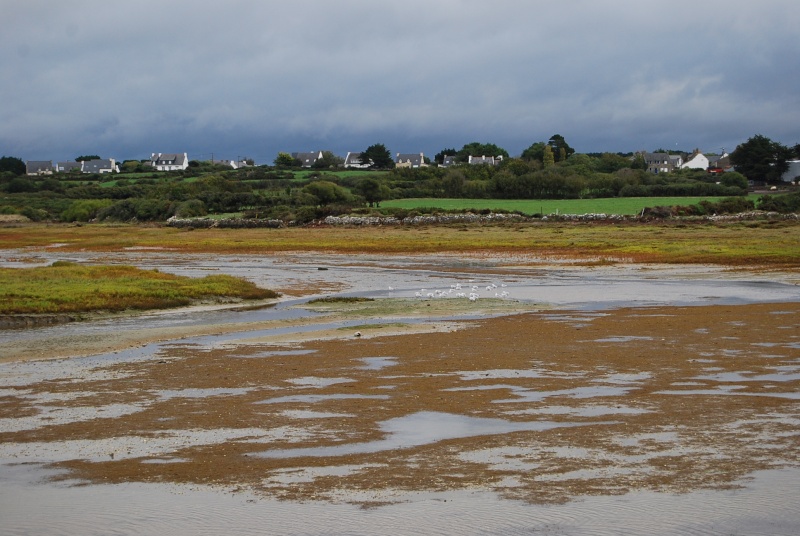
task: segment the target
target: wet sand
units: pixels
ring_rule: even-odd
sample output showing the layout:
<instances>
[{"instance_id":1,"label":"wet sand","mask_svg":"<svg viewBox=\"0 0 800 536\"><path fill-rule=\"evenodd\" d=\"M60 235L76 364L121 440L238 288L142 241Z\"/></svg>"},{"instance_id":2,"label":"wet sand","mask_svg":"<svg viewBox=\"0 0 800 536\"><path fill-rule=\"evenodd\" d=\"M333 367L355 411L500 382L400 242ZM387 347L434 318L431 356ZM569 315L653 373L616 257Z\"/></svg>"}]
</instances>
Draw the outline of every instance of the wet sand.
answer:
<instances>
[{"instance_id":1,"label":"wet sand","mask_svg":"<svg viewBox=\"0 0 800 536\"><path fill-rule=\"evenodd\" d=\"M59 361L10 364L0 394L0 443L5 459L49 461L70 479L91 483L143 482L212 485L228 491L245 490L270 498L348 502L374 506L402 500L405 492L460 490L489 491L531 503L560 503L588 495L618 495L640 490L676 492L734 487L755 470L799 466L800 438L797 433L800 384L800 302L719 306L623 308L598 312L543 311L443 324L421 324L400 334L389 328L355 336L353 330L219 344L174 340L149 358L130 361L94 361L88 369L65 364L63 374L42 379L20 371L59 365Z\"/></svg>"}]
</instances>

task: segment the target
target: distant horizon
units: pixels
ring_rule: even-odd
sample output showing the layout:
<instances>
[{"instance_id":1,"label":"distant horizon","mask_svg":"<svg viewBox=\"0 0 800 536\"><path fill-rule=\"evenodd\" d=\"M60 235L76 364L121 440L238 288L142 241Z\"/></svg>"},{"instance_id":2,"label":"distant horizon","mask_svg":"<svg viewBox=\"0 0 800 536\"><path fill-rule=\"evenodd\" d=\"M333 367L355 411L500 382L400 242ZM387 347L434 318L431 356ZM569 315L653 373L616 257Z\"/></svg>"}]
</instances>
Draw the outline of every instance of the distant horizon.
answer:
<instances>
[{"instance_id":1,"label":"distant horizon","mask_svg":"<svg viewBox=\"0 0 800 536\"><path fill-rule=\"evenodd\" d=\"M255 160L255 165L272 165L279 152L291 153L302 152L330 151L338 157L344 158L348 152L363 152L371 143L361 148L342 152L334 151L324 147L317 149L280 149L265 161L242 152L230 157L226 156L221 152L194 153L185 150L173 151L153 151L141 157L130 157L122 158L112 155L107 156L94 151L87 151L79 152L70 157L48 158L24 158L18 155L10 154L4 154L0 156L15 157L27 162L33 161L73 162L78 157L88 155L96 155L103 159L113 159L119 163L132 160L149 160L152 154L158 152L166 154L181 154L186 153L190 161L211 161L212 157L215 162L241 161L247 159ZM709 155L721 155L723 147L707 151L697 147L690 149L661 147L632 149L625 151L583 151L574 147L576 154L601 154L606 153L627 155L641 151L656 152L660 149L667 151L676 151L690 155L695 149L700 149L701 153ZM460 146L446 145L432 152L416 150L393 150L387 144L387 149L391 152L393 159L398 154L418 154L422 152L424 156L433 160L435 155L445 149L452 148L459 151L466 143ZM516 153L511 152L504 146L497 144L500 148L507 150L512 158L519 158L523 151L538 141L547 142L548 138L532 142ZM736 147L723 149L729 155ZM493 143L490 139L479 143ZM565 140L572 146L570 139ZM745 143L746 139L739 143Z\"/></svg>"}]
</instances>

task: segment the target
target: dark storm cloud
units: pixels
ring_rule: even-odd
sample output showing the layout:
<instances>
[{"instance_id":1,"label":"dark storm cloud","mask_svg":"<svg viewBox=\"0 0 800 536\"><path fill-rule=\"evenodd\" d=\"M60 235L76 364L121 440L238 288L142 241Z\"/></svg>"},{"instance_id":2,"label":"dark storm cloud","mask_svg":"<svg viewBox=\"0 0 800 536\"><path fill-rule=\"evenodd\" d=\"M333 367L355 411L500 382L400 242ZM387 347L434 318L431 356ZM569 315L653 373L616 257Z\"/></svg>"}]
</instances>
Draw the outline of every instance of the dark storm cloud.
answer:
<instances>
[{"instance_id":1,"label":"dark storm cloud","mask_svg":"<svg viewBox=\"0 0 800 536\"><path fill-rule=\"evenodd\" d=\"M4 102L0 112L0 152L28 159L65 159L90 152L120 158L145 158L153 151L187 151L196 158L250 156L265 164L279 151L329 149L342 154L380 141L396 152L436 151L474 141L497 143L513 154L558 132L580 151L626 151L673 146L711 151L730 149L758 132L790 145L799 142L800 44L796 37L800 8L793 0L754 2L567 1L561 2L500 1L492 3L464 0L384 2L359 1L227 2L214 4L184 1L62 1L2 2L6 29L0 36L0 85Z\"/></svg>"}]
</instances>

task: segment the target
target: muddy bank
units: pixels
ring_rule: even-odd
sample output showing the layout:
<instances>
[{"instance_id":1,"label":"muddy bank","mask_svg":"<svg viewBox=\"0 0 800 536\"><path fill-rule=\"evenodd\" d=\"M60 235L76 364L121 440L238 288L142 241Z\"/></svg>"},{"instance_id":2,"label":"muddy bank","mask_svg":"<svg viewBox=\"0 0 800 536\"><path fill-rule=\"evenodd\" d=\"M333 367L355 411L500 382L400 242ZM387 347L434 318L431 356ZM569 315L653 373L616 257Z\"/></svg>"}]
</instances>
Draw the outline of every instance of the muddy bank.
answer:
<instances>
[{"instance_id":1,"label":"muddy bank","mask_svg":"<svg viewBox=\"0 0 800 536\"><path fill-rule=\"evenodd\" d=\"M178 340L158 348L150 358L133 362L94 361L90 369L70 369L81 360L48 363L47 368L21 363L6 365L0 408L0 451L6 460L50 462L89 483L160 482L206 484L284 499L343 501L375 505L396 501L405 491L484 490L533 503L561 502L588 495L619 495L643 489L669 493L728 488L753 471L800 465L797 412L800 389L800 303L723 306L628 308L598 312L547 311L461 322L463 329L365 338L348 335L329 340L267 340L216 344ZM61 372L42 378L50 366Z\"/></svg>"}]
</instances>

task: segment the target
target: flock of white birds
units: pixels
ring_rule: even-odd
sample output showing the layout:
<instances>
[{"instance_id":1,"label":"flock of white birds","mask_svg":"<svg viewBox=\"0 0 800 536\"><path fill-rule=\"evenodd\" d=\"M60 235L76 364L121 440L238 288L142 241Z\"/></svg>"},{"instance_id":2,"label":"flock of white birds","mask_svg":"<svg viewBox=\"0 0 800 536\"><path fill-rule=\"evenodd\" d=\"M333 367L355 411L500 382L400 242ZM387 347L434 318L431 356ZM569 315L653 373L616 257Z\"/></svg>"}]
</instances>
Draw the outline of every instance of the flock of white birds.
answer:
<instances>
[{"instance_id":1,"label":"flock of white birds","mask_svg":"<svg viewBox=\"0 0 800 536\"><path fill-rule=\"evenodd\" d=\"M503 282L499 286L495 283L491 283L485 286L485 293L481 295L481 285L475 284L475 280L469 280L468 284L457 283L451 284L449 288L445 290L442 289L430 290L423 288L415 292L414 296L417 298L431 299L444 298L463 298L472 301L476 301L482 297L492 297L492 293L494 293L493 297L503 299L509 297L509 292L504 289L508 286ZM395 289L389 287L390 292Z\"/></svg>"}]
</instances>

